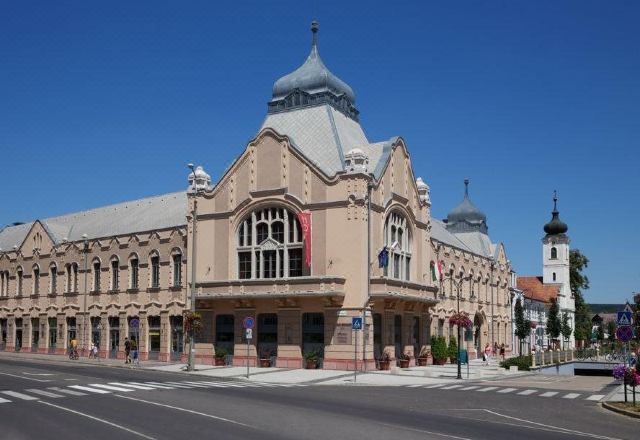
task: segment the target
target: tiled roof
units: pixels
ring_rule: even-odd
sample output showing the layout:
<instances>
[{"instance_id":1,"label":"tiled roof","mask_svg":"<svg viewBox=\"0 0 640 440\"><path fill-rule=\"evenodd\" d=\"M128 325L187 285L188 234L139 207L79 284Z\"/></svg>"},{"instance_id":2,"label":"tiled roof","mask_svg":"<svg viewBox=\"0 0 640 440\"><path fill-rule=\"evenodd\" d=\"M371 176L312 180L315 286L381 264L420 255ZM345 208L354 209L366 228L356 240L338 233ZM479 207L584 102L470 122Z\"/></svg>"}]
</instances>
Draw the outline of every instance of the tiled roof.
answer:
<instances>
[{"instance_id":1,"label":"tiled roof","mask_svg":"<svg viewBox=\"0 0 640 440\"><path fill-rule=\"evenodd\" d=\"M473 232L453 233L447 229L444 223L438 219L432 218L431 222L432 226L431 232L432 238L442 243L479 256L487 258L497 258L499 248L499 244L492 243L488 235L477 231Z\"/></svg>"},{"instance_id":2,"label":"tiled roof","mask_svg":"<svg viewBox=\"0 0 640 440\"><path fill-rule=\"evenodd\" d=\"M64 239L71 241L77 241L82 239L82 235L86 234L91 239L164 229L186 225L187 205L186 190L112 205L39 220L56 243L60 243ZM4 251L11 251L14 245L20 247L34 222L32 221L22 225L6 227L0 231L0 248Z\"/></svg>"},{"instance_id":3,"label":"tiled roof","mask_svg":"<svg viewBox=\"0 0 640 440\"><path fill-rule=\"evenodd\" d=\"M519 276L517 279L517 288L523 291L525 297L531 299L543 302L549 302L552 298L556 298L559 292L560 286L559 284L543 284L543 278L538 276Z\"/></svg>"}]
</instances>

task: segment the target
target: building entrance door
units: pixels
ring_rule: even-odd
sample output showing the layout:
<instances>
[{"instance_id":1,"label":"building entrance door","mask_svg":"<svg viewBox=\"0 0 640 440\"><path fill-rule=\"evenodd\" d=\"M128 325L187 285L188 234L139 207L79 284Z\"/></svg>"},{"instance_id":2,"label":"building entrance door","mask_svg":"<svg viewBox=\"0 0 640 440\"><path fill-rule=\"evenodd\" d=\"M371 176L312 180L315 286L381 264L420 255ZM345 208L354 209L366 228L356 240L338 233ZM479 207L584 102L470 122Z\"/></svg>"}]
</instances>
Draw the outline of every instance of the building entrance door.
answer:
<instances>
[{"instance_id":1,"label":"building entrance door","mask_svg":"<svg viewBox=\"0 0 640 440\"><path fill-rule=\"evenodd\" d=\"M158 316L150 316L148 319L148 332L149 344L148 355L150 360L158 360L160 351L161 339L161 318Z\"/></svg>"},{"instance_id":2,"label":"building entrance door","mask_svg":"<svg viewBox=\"0 0 640 440\"><path fill-rule=\"evenodd\" d=\"M109 358L113 358L113 359L117 358L119 347L120 336L119 323L119 318L109 318Z\"/></svg>"},{"instance_id":3,"label":"building entrance door","mask_svg":"<svg viewBox=\"0 0 640 440\"><path fill-rule=\"evenodd\" d=\"M182 316L170 316L171 334L171 360L180 360L184 349L184 339L183 320Z\"/></svg>"},{"instance_id":4,"label":"building entrance door","mask_svg":"<svg viewBox=\"0 0 640 440\"><path fill-rule=\"evenodd\" d=\"M15 347L15 351L20 351L22 347L23 330L22 327L23 320L20 318L15 320L16 334Z\"/></svg>"},{"instance_id":5,"label":"building entrance door","mask_svg":"<svg viewBox=\"0 0 640 440\"><path fill-rule=\"evenodd\" d=\"M324 337L324 313L302 313L302 343L303 341L302 351L303 355L307 353L317 352L319 358L324 359L324 348L325 344Z\"/></svg>"},{"instance_id":6,"label":"building entrance door","mask_svg":"<svg viewBox=\"0 0 640 440\"><path fill-rule=\"evenodd\" d=\"M257 342L258 356L262 359L271 359L273 364L273 358L277 357L278 318L277 314L259 314L257 318Z\"/></svg>"},{"instance_id":7,"label":"building entrance door","mask_svg":"<svg viewBox=\"0 0 640 440\"><path fill-rule=\"evenodd\" d=\"M57 318L48 318L49 331L48 350L49 354L54 354L56 350L57 338Z\"/></svg>"},{"instance_id":8,"label":"building entrance door","mask_svg":"<svg viewBox=\"0 0 640 440\"><path fill-rule=\"evenodd\" d=\"M31 352L38 352L39 344L40 331L39 330L39 319L35 318L31 319L32 335Z\"/></svg>"},{"instance_id":9,"label":"building entrance door","mask_svg":"<svg viewBox=\"0 0 640 440\"><path fill-rule=\"evenodd\" d=\"M0 322L0 351L4 351L6 347L7 335L7 320L5 319L1 319Z\"/></svg>"}]
</instances>

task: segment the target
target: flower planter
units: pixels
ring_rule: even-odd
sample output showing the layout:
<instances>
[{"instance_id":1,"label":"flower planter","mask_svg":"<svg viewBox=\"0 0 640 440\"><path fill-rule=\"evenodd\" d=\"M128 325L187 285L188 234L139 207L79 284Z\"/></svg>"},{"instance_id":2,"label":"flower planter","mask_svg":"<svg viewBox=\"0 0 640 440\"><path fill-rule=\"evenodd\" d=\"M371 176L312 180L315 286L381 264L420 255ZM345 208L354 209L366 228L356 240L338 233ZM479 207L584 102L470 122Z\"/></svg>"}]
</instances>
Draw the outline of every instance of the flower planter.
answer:
<instances>
[{"instance_id":1,"label":"flower planter","mask_svg":"<svg viewBox=\"0 0 640 440\"><path fill-rule=\"evenodd\" d=\"M225 359L223 358L217 358L216 356L215 361L215 366L225 366Z\"/></svg>"},{"instance_id":2,"label":"flower planter","mask_svg":"<svg viewBox=\"0 0 640 440\"><path fill-rule=\"evenodd\" d=\"M440 359L434 358L433 363L435 365L443 365L445 364L447 360L446 358L442 358Z\"/></svg>"},{"instance_id":3,"label":"flower planter","mask_svg":"<svg viewBox=\"0 0 640 440\"><path fill-rule=\"evenodd\" d=\"M390 370L390 361L387 360L387 361L380 360L379 362L379 366L380 370Z\"/></svg>"},{"instance_id":4,"label":"flower planter","mask_svg":"<svg viewBox=\"0 0 640 440\"><path fill-rule=\"evenodd\" d=\"M260 361L260 367L265 368L272 366L269 358L263 359L265 358L261 358Z\"/></svg>"},{"instance_id":5,"label":"flower planter","mask_svg":"<svg viewBox=\"0 0 640 440\"><path fill-rule=\"evenodd\" d=\"M427 366L428 364L428 358L424 357L425 358L417 358L417 365L420 366Z\"/></svg>"},{"instance_id":6,"label":"flower planter","mask_svg":"<svg viewBox=\"0 0 640 440\"><path fill-rule=\"evenodd\" d=\"M306 369L317 369L318 363L318 361L316 360L306 360L306 365L305 363Z\"/></svg>"},{"instance_id":7,"label":"flower planter","mask_svg":"<svg viewBox=\"0 0 640 440\"><path fill-rule=\"evenodd\" d=\"M408 368L409 366L410 360L408 359L401 359L399 360L400 368Z\"/></svg>"}]
</instances>

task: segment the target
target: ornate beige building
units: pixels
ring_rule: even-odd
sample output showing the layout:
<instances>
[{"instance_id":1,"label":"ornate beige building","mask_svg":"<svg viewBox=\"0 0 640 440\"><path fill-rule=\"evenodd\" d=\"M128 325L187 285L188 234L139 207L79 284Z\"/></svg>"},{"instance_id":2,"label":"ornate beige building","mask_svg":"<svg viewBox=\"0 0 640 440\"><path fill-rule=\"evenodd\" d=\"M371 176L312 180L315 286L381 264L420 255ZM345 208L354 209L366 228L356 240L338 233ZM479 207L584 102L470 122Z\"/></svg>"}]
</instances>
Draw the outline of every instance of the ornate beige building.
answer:
<instances>
[{"instance_id":1,"label":"ornate beige building","mask_svg":"<svg viewBox=\"0 0 640 440\"><path fill-rule=\"evenodd\" d=\"M83 346L92 338L99 342L103 356L121 352L125 334L140 339L142 357L177 358L182 350L181 313L191 306L182 273L191 281L192 239L196 231L195 308L202 316L203 328L197 337L197 361L211 363L216 348L227 350L234 365L255 364L259 358L268 358L276 366L301 368L305 353L318 353L323 368L350 369L365 362L370 369L385 351L392 359L405 352L413 357L430 343L431 335L454 335L447 320L457 309L457 288L460 284L460 309L476 323L465 335L469 350L488 342L511 343L509 307L510 268L502 245L492 243L487 234L486 217L471 204L466 193L462 204L443 221L432 219L429 186L415 176L406 142L398 136L382 142L369 142L360 124L353 90L325 67L318 53L316 38L318 27L314 22L312 50L301 68L275 82L267 115L257 135L214 186L200 166L190 177L190 190L3 229L0 233L2 288L0 319L7 351L21 345L23 350L63 351L76 331L83 336ZM243 319L253 317L256 323L247 351ZM366 315L366 332L351 330L352 317ZM444 267L444 278L434 277L435 268ZM135 273L139 282L135 291L131 281ZM86 273L88 289L82 288ZM81 234L87 234L87 248Z\"/></svg>"}]
</instances>

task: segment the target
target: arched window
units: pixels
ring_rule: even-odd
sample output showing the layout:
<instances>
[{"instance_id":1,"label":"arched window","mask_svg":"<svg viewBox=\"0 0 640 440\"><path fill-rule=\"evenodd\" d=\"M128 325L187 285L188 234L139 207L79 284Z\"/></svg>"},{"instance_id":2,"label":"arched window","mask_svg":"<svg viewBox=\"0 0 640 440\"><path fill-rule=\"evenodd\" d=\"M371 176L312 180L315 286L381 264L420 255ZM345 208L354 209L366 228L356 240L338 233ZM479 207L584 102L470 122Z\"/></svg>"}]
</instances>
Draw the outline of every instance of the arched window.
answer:
<instances>
[{"instance_id":1,"label":"arched window","mask_svg":"<svg viewBox=\"0 0 640 440\"><path fill-rule=\"evenodd\" d=\"M279 207L272 207L255 211L248 215L240 224L237 235L238 267L238 278L243 279L277 278L298 277L303 275L303 238L301 228L296 215L285 208Z\"/></svg>"},{"instance_id":2,"label":"arched window","mask_svg":"<svg viewBox=\"0 0 640 440\"><path fill-rule=\"evenodd\" d=\"M474 277L474 273L472 269L471 269L469 273L469 292L470 298L475 298L476 296L475 287L475 283L476 279Z\"/></svg>"},{"instance_id":3,"label":"arched window","mask_svg":"<svg viewBox=\"0 0 640 440\"><path fill-rule=\"evenodd\" d=\"M157 251L153 251L150 255L150 271L151 269L150 278L150 288L160 288L160 257Z\"/></svg>"},{"instance_id":4,"label":"arched window","mask_svg":"<svg viewBox=\"0 0 640 440\"><path fill-rule=\"evenodd\" d=\"M172 282L173 287L180 287L182 284L182 255L181 250L177 249L172 252L172 266L173 284Z\"/></svg>"},{"instance_id":5,"label":"arched window","mask_svg":"<svg viewBox=\"0 0 640 440\"><path fill-rule=\"evenodd\" d=\"M66 291L68 293L73 293L71 292L77 293L78 289L78 264L74 262L66 266L66 276L67 280Z\"/></svg>"},{"instance_id":6,"label":"arched window","mask_svg":"<svg viewBox=\"0 0 640 440\"><path fill-rule=\"evenodd\" d=\"M23 271L22 267L18 266L16 270L16 296L21 296L23 293Z\"/></svg>"},{"instance_id":7,"label":"arched window","mask_svg":"<svg viewBox=\"0 0 640 440\"><path fill-rule=\"evenodd\" d=\"M101 288L101 264L100 260L96 258L97 259L94 259L92 264L93 274L93 292L100 292Z\"/></svg>"},{"instance_id":8,"label":"arched window","mask_svg":"<svg viewBox=\"0 0 640 440\"><path fill-rule=\"evenodd\" d=\"M8 291L8 272L0 272L0 296L4 297ZM6 277L6 282L5 280Z\"/></svg>"},{"instance_id":9,"label":"arched window","mask_svg":"<svg viewBox=\"0 0 640 440\"><path fill-rule=\"evenodd\" d=\"M33 280L32 289L33 287L32 294L34 295L38 295L39 293L40 281L40 273L39 266L34 264L33 269L33 273L32 278L33 276Z\"/></svg>"},{"instance_id":10,"label":"arched window","mask_svg":"<svg viewBox=\"0 0 640 440\"><path fill-rule=\"evenodd\" d=\"M113 291L117 291L119 288L119 260L117 256L113 256L111 259L111 281L110 290Z\"/></svg>"},{"instance_id":11,"label":"arched window","mask_svg":"<svg viewBox=\"0 0 640 440\"><path fill-rule=\"evenodd\" d=\"M49 294L54 295L57 293L57 267L55 263L50 264L50 279L49 290Z\"/></svg>"},{"instance_id":12,"label":"arched window","mask_svg":"<svg viewBox=\"0 0 640 440\"><path fill-rule=\"evenodd\" d=\"M407 224L405 217L396 212L391 212L387 217L384 228L384 244L389 251L388 264L384 269L384 275L394 279L406 280L410 280L411 244L411 239Z\"/></svg>"},{"instance_id":13,"label":"arched window","mask_svg":"<svg viewBox=\"0 0 640 440\"><path fill-rule=\"evenodd\" d=\"M554 272L553 271L552 276L553 281L556 281L556 273Z\"/></svg>"},{"instance_id":14,"label":"arched window","mask_svg":"<svg viewBox=\"0 0 640 440\"><path fill-rule=\"evenodd\" d=\"M552 247L551 250L551 259L557 259L557 249L556 247Z\"/></svg>"},{"instance_id":15,"label":"arched window","mask_svg":"<svg viewBox=\"0 0 640 440\"><path fill-rule=\"evenodd\" d=\"M139 260L137 254L132 254L129 258L129 289L134 290L139 289Z\"/></svg>"}]
</instances>

